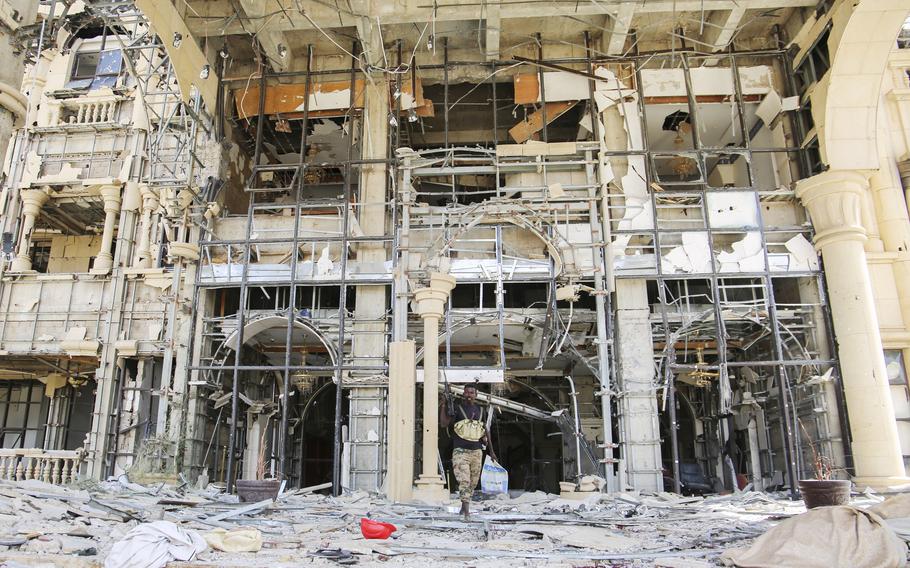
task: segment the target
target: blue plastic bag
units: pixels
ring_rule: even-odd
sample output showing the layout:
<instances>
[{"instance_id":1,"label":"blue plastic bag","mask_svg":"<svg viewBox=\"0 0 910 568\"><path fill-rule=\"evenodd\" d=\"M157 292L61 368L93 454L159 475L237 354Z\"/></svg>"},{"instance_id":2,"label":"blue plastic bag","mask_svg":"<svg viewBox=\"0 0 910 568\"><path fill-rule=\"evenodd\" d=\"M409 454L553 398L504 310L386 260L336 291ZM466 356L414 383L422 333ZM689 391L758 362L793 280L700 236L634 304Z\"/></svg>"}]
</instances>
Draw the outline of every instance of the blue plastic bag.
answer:
<instances>
[{"instance_id":1,"label":"blue plastic bag","mask_svg":"<svg viewBox=\"0 0 910 568\"><path fill-rule=\"evenodd\" d=\"M508 494L508 471L487 455L482 468L481 479L481 488L483 493L488 494Z\"/></svg>"}]
</instances>

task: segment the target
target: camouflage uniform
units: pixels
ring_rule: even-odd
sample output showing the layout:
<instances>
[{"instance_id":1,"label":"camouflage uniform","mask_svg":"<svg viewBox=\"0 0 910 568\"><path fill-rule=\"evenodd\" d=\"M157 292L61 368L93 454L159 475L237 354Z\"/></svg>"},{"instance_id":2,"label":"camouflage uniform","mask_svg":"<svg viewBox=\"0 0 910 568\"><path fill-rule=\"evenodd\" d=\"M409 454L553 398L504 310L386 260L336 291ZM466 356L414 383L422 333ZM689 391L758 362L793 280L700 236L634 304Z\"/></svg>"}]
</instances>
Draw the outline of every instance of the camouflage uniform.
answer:
<instances>
[{"instance_id":1,"label":"camouflage uniform","mask_svg":"<svg viewBox=\"0 0 910 568\"><path fill-rule=\"evenodd\" d=\"M480 449L472 450L461 448L455 448L452 455L452 459L454 474L458 483L459 491L459 496L462 502L467 502L471 500L475 488L480 480L483 458L483 450Z\"/></svg>"}]
</instances>

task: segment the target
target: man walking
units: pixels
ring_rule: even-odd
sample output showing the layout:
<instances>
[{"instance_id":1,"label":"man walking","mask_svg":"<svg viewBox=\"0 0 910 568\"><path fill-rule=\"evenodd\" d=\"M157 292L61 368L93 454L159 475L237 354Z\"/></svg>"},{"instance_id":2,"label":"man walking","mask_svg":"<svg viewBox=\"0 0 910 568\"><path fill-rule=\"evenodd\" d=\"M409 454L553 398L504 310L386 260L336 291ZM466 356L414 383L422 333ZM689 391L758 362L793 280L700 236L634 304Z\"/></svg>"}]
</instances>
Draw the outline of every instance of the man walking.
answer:
<instances>
[{"instance_id":1,"label":"man walking","mask_svg":"<svg viewBox=\"0 0 910 568\"><path fill-rule=\"evenodd\" d=\"M469 519L469 505L475 488L480 479L483 462L483 448L485 444L490 456L494 461L498 461L492 448L491 437L484 420L484 408L476 403L477 390L475 385L466 385L463 391L463 400L454 404L452 415L445 401L440 406L440 424L444 429L454 421L454 432L452 461L454 474L458 484L461 503L461 513L465 519Z\"/></svg>"}]
</instances>

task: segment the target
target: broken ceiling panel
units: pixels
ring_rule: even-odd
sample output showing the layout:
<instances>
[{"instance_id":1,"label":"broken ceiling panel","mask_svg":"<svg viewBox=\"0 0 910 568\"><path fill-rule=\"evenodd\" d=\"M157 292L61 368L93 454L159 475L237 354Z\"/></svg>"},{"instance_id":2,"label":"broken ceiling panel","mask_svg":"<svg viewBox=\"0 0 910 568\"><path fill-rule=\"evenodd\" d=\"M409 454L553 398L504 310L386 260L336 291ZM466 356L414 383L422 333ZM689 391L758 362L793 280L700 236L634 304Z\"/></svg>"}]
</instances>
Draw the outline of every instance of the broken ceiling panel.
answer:
<instances>
[{"instance_id":1,"label":"broken ceiling panel","mask_svg":"<svg viewBox=\"0 0 910 568\"><path fill-rule=\"evenodd\" d=\"M782 102L780 97L776 91L771 90L762 100L757 109L756 113L762 120L765 125L771 125L774 120L782 110Z\"/></svg>"},{"instance_id":2,"label":"broken ceiling panel","mask_svg":"<svg viewBox=\"0 0 910 568\"><path fill-rule=\"evenodd\" d=\"M591 79L582 75L561 71L543 73L544 81L544 97L547 102L574 101L590 99L591 94ZM634 96L636 92L620 82L616 77L614 72L604 67L598 67L593 73L602 79L594 81L594 96L600 112L620 98ZM534 73L516 75L513 80L515 104L533 104L541 102L539 83L539 75Z\"/></svg>"},{"instance_id":3,"label":"broken ceiling panel","mask_svg":"<svg viewBox=\"0 0 910 568\"><path fill-rule=\"evenodd\" d=\"M682 234L683 244L672 249L662 256L662 266L667 273L711 273L712 256L707 232L688 232Z\"/></svg>"},{"instance_id":4,"label":"broken ceiling panel","mask_svg":"<svg viewBox=\"0 0 910 568\"><path fill-rule=\"evenodd\" d=\"M819 270L819 264L818 255L813 245L801 234L798 234L785 242L785 247L789 252L792 259L788 269L797 271L812 270Z\"/></svg>"},{"instance_id":5,"label":"broken ceiling panel","mask_svg":"<svg viewBox=\"0 0 910 568\"><path fill-rule=\"evenodd\" d=\"M758 227L760 220L754 192L706 192L706 198L708 213L708 218L711 228L718 229L738 228L745 229Z\"/></svg>"},{"instance_id":6,"label":"broken ceiling panel","mask_svg":"<svg viewBox=\"0 0 910 568\"><path fill-rule=\"evenodd\" d=\"M307 95L306 84L273 84L266 88L264 115L282 115L288 118L296 116L304 111ZM332 82L315 83L309 96L309 111L313 113L346 110L351 106L350 81L336 81ZM237 112L239 118L257 117L259 109L259 87L257 85L233 91ZM354 80L354 107L363 107L364 80Z\"/></svg>"},{"instance_id":7,"label":"broken ceiling panel","mask_svg":"<svg viewBox=\"0 0 910 568\"><path fill-rule=\"evenodd\" d=\"M641 73L643 93L645 97L687 97L684 69L643 69ZM690 74L694 96L735 95L735 87L731 70L723 67L698 67L690 70ZM766 66L739 67L742 95L762 95L772 90L771 68Z\"/></svg>"},{"instance_id":8,"label":"broken ceiling panel","mask_svg":"<svg viewBox=\"0 0 910 568\"><path fill-rule=\"evenodd\" d=\"M720 264L720 272L759 272L764 271L764 256L760 232L753 231L745 234L743 239L732 243L732 252L722 251L717 254L717 259Z\"/></svg>"}]
</instances>

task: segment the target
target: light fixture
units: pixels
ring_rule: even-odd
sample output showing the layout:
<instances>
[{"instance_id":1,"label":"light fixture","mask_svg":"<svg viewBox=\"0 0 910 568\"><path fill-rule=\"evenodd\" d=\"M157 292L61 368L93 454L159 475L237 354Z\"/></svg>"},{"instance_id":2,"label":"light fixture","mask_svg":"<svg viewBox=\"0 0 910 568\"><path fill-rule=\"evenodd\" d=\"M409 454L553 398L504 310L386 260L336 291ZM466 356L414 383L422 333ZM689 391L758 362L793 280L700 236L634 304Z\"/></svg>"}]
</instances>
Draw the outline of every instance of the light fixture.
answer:
<instances>
[{"instance_id":1,"label":"light fixture","mask_svg":"<svg viewBox=\"0 0 910 568\"><path fill-rule=\"evenodd\" d=\"M692 158L681 153L670 159L668 164L671 168L672 172L681 178L686 179L690 177L698 172L698 163ZM674 141L674 147L681 151L685 142L678 130Z\"/></svg>"},{"instance_id":2,"label":"light fixture","mask_svg":"<svg viewBox=\"0 0 910 568\"><path fill-rule=\"evenodd\" d=\"M72 387L76 388L80 388L88 382L88 377L81 375L73 375L68 377L67 381Z\"/></svg>"},{"instance_id":3,"label":"light fixture","mask_svg":"<svg viewBox=\"0 0 910 568\"><path fill-rule=\"evenodd\" d=\"M394 114L390 113L389 116L389 122L390 126L396 127L398 124L398 122Z\"/></svg>"},{"instance_id":4,"label":"light fixture","mask_svg":"<svg viewBox=\"0 0 910 568\"><path fill-rule=\"evenodd\" d=\"M398 86L396 86L393 92L393 99L398 100L401 96L401 91Z\"/></svg>"},{"instance_id":5,"label":"light fixture","mask_svg":"<svg viewBox=\"0 0 910 568\"><path fill-rule=\"evenodd\" d=\"M418 121L418 116L416 110L412 108L408 110L408 121L412 123Z\"/></svg>"},{"instance_id":6,"label":"light fixture","mask_svg":"<svg viewBox=\"0 0 910 568\"><path fill-rule=\"evenodd\" d=\"M427 40L427 49L429 50L433 50L434 37L433 34L429 34Z\"/></svg>"},{"instance_id":7,"label":"light fixture","mask_svg":"<svg viewBox=\"0 0 910 568\"><path fill-rule=\"evenodd\" d=\"M278 43L277 50L279 57L283 59L287 57L288 52L288 48L284 45L283 44L279 44Z\"/></svg>"},{"instance_id":8,"label":"light fixture","mask_svg":"<svg viewBox=\"0 0 910 568\"><path fill-rule=\"evenodd\" d=\"M292 129L290 124L288 120L279 118L276 122L274 128L275 132L286 133L291 133Z\"/></svg>"},{"instance_id":9,"label":"light fixture","mask_svg":"<svg viewBox=\"0 0 910 568\"><path fill-rule=\"evenodd\" d=\"M293 379L294 385L302 398L307 396L314 391L317 385L318 379L316 376L303 372L294 374Z\"/></svg>"},{"instance_id":10,"label":"light fixture","mask_svg":"<svg viewBox=\"0 0 910 568\"><path fill-rule=\"evenodd\" d=\"M206 79L209 77L210 71L210 66L209 64L205 64L202 68L199 75L200 79Z\"/></svg>"},{"instance_id":11,"label":"light fixture","mask_svg":"<svg viewBox=\"0 0 910 568\"><path fill-rule=\"evenodd\" d=\"M710 371L704 368L708 365L704 359L704 347L696 347L696 358L695 369L687 373L686 381L697 387L707 387L711 385L712 380L719 377L720 373L716 371Z\"/></svg>"},{"instance_id":12,"label":"light fixture","mask_svg":"<svg viewBox=\"0 0 910 568\"><path fill-rule=\"evenodd\" d=\"M173 37L172 44L174 48L179 48L180 45L182 41L182 36L183 35L178 32L174 32Z\"/></svg>"},{"instance_id":13,"label":"light fixture","mask_svg":"<svg viewBox=\"0 0 910 568\"><path fill-rule=\"evenodd\" d=\"M230 55L225 45L220 48L218 54L219 52L219 56L223 59L227 59Z\"/></svg>"}]
</instances>

